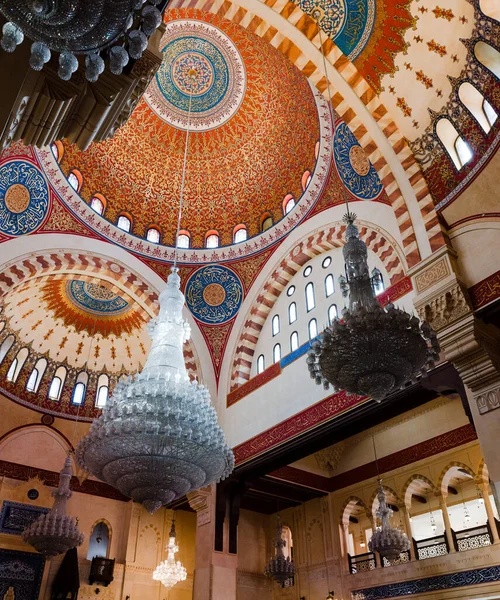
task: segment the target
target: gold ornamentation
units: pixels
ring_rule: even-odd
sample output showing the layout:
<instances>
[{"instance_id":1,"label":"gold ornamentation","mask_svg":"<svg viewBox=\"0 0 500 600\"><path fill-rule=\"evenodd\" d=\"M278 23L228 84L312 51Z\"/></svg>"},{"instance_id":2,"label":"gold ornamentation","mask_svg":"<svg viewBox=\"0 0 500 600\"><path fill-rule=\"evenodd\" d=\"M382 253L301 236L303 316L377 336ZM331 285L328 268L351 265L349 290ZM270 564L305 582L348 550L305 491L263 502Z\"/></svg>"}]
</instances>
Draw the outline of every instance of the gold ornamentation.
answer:
<instances>
[{"instance_id":1,"label":"gold ornamentation","mask_svg":"<svg viewBox=\"0 0 500 600\"><path fill-rule=\"evenodd\" d=\"M26 186L19 184L13 184L5 191L5 205L10 212L17 214L24 212L28 208L30 201L30 193Z\"/></svg>"},{"instance_id":2,"label":"gold ornamentation","mask_svg":"<svg viewBox=\"0 0 500 600\"><path fill-rule=\"evenodd\" d=\"M420 293L431 287L431 286L450 275L450 271L448 263L445 258L443 258L436 262L427 269L415 277L415 284L417 292Z\"/></svg>"},{"instance_id":3,"label":"gold ornamentation","mask_svg":"<svg viewBox=\"0 0 500 600\"><path fill-rule=\"evenodd\" d=\"M213 306L218 306L222 304L226 298L226 294L225 290L223 286L217 283L213 283L208 285L207 285L203 291L203 298L208 305Z\"/></svg>"},{"instance_id":4,"label":"gold ornamentation","mask_svg":"<svg viewBox=\"0 0 500 600\"><path fill-rule=\"evenodd\" d=\"M366 176L370 169L370 162L366 155L364 151L360 146L355 145L350 148L349 155L350 162L352 167L357 174L361 176Z\"/></svg>"},{"instance_id":5,"label":"gold ornamentation","mask_svg":"<svg viewBox=\"0 0 500 600\"><path fill-rule=\"evenodd\" d=\"M466 296L466 289L465 291L457 280L452 285L424 305L417 308L420 318L427 321L435 331L439 331L468 314L470 310Z\"/></svg>"}]
</instances>

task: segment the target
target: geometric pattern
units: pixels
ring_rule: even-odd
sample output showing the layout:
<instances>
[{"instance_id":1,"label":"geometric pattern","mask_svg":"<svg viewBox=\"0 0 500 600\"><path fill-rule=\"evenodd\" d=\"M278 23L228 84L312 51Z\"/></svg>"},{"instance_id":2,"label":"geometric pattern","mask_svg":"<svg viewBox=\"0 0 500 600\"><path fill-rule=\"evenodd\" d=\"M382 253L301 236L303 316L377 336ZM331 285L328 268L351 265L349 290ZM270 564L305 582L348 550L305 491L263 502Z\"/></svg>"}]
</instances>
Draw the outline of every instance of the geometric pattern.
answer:
<instances>
[{"instance_id":1,"label":"geometric pattern","mask_svg":"<svg viewBox=\"0 0 500 600\"><path fill-rule=\"evenodd\" d=\"M322 40L326 58L341 75L367 108L392 147L411 184L418 203L431 247L433 251L445 244L434 208L434 203L420 167L393 119L375 92L353 64L330 39ZM350 103L346 101L340 92L331 85L332 107L351 130L378 174L397 217L402 239L404 252L409 266L413 266L419 262L420 256L411 218L397 180L390 166ZM200 10L210 12L239 24L263 38L280 51L308 77L311 83L321 92L326 94L326 83L323 64L314 62L284 33L257 15L230 0L197 0L190 6ZM264 0L264 4L271 8L290 23L319 49L320 41L316 24L298 5L286 0ZM171 0L170 9L183 5L183 0Z\"/></svg>"},{"instance_id":2,"label":"geometric pattern","mask_svg":"<svg viewBox=\"0 0 500 600\"><path fill-rule=\"evenodd\" d=\"M186 129L189 114L190 129L197 131L205 131L218 127L230 119L240 106L243 99L245 87L245 68L240 53L229 37L217 28L202 21L182 20L168 23L161 41L163 60L153 82L149 87L145 96L146 101L159 117L175 127Z\"/></svg>"},{"instance_id":3,"label":"geometric pattern","mask_svg":"<svg viewBox=\"0 0 500 600\"><path fill-rule=\"evenodd\" d=\"M230 387L231 391L249 380L253 357L259 336L266 319L272 310L282 291L293 277L309 260L327 251L344 245L345 225L338 224L328 229L309 236L297 244L280 263L263 287L250 309L239 337L233 360ZM393 241L389 240L378 231L372 229L361 222L360 227L360 234L369 249L375 253L383 263L390 279L391 285L404 278L406 267L402 262Z\"/></svg>"},{"instance_id":4,"label":"geometric pattern","mask_svg":"<svg viewBox=\"0 0 500 600\"><path fill-rule=\"evenodd\" d=\"M48 185L40 170L27 161L12 161L0 165L0 232L12 236L24 235L35 231L41 224L48 213L49 199Z\"/></svg>"},{"instance_id":5,"label":"geometric pattern","mask_svg":"<svg viewBox=\"0 0 500 600\"><path fill-rule=\"evenodd\" d=\"M10 588L13 588L15 600L37 600L39 594L45 563L45 557L37 553L23 552L0 549L0 598L4 598Z\"/></svg>"},{"instance_id":6,"label":"geometric pattern","mask_svg":"<svg viewBox=\"0 0 500 600\"><path fill-rule=\"evenodd\" d=\"M196 319L209 325L220 324L228 321L234 317L238 311L243 298L243 287L235 273L226 267L215 265L211 265L198 270L187 281L185 293L186 303Z\"/></svg>"},{"instance_id":7,"label":"geometric pattern","mask_svg":"<svg viewBox=\"0 0 500 600\"><path fill-rule=\"evenodd\" d=\"M42 514L48 513L50 509L36 506L4 500L2 506L0 513L0 533L6 533L16 535L21 535L24 529L36 520Z\"/></svg>"},{"instance_id":8,"label":"geometric pattern","mask_svg":"<svg viewBox=\"0 0 500 600\"><path fill-rule=\"evenodd\" d=\"M442 590L493 582L500 580L500 566L492 566L478 569L436 576L420 579L407 581L353 591L352 594L352 600L378 600L416 594L422 594Z\"/></svg>"}]
</instances>

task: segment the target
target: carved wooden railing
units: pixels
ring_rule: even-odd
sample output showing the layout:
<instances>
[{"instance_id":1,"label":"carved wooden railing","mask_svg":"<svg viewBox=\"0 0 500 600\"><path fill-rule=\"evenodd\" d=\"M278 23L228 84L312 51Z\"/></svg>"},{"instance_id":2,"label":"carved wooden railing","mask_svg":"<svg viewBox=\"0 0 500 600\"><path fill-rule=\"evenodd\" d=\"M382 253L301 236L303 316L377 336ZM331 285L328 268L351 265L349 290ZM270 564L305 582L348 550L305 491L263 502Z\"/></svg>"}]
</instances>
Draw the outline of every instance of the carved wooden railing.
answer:
<instances>
[{"instance_id":1,"label":"carved wooden railing","mask_svg":"<svg viewBox=\"0 0 500 600\"><path fill-rule=\"evenodd\" d=\"M445 534L417 541L413 539L413 541L415 552L416 559L422 560L445 555L449 553L449 547Z\"/></svg>"},{"instance_id":2,"label":"carved wooden railing","mask_svg":"<svg viewBox=\"0 0 500 600\"><path fill-rule=\"evenodd\" d=\"M375 554L371 552L353 556L348 553L349 572L352 574L368 571L375 569L377 566Z\"/></svg>"},{"instance_id":3,"label":"carved wooden railing","mask_svg":"<svg viewBox=\"0 0 500 600\"><path fill-rule=\"evenodd\" d=\"M456 532L452 531L455 546L458 551L465 551L487 546L491 545L493 543L493 539L489 523L484 524L486 525L477 526Z\"/></svg>"},{"instance_id":4,"label":"carved wooden railing","mask_svg":"<svg viewBox=\"0 0 500 600\"><path fill-rule=\"evenodd\" d=\"M387 558L383 557L382 560L382 565L383 567L387 567L394 566L407 563L411 561L410 551L408 550L403 552L402 552L397 559L390 561Z\"/></svg>"}]
</instances>

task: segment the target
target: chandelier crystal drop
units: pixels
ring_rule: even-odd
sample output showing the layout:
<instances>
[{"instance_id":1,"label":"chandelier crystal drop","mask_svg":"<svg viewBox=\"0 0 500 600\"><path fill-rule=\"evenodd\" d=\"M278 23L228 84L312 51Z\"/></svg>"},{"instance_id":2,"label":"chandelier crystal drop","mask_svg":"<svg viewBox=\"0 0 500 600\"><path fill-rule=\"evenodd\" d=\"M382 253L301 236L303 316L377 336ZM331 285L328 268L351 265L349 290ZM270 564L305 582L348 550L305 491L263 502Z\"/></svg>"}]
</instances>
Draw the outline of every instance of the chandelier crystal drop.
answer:
<instances>
[{"instance_id":1,"label":"chandelier crystal drop","mask_svg":"<svg viewBox=\"0 0 500 600\"><path fill-rule=\"evenodd\" d=\"M176 542L175 522L173 520L169 536L169 542L166 549L167 551L167 559L159 564L153 572L153 579L161 582L168 590L179 582L187 579L187 571L180 561L175 562L175 555L179 549Z\"/></svg>"},{"instance_id":2,"label":"chandelier crystal drop","mask_svg":"<svg viewBox=\"0 0 500 600\"><path fill-rule=\"evenodd\" d=\"M182 317L184 297L180 290L180 278L176 268L172 268L166 287L159 296L160 308L158 318L150 321L149 330L152 340L151 350L143 370L135 379L119 382L101 415L91 426L89 433L79 443L76 454L78 463L96 477L116 488L125 495L141 503L151 513L189 492L226 478L234 468L234 454L226 444L207 388L189 380L183 356L183 344L190 336L189 324Z\"/></svg>"},{"instance_id":3,"label":"chandelier crystal drop","mask_svg":"<svg viewBox=\"0 0 500 600\"><path fill-rule=\"evenodd\" d=\"M162 17L157 5L163 0L0 0L0 11L7 20L3 27L0 45L7 52L13 52L26 36L32 42L30 64L33 69L40 70L51 58L53 52L59 53L59 78L69 80L78 67L77 55L85 56L86 76L89 81L96 81L104 69L104 57L109 58L109 67L112 73L120 74L131 58L136 59L141 57L148 44L148 39L161 23Z\"/></svg>"},{"instance_id":4,"label":"chandelier crystal drop","mask_svg":"<svg viewBox=\"0 0 500 600\"><path fill-rule=\"evenodd\" d=\"M277 517L275 550L275 554L273 558L271 558L267 564L264 572L266 576L271 577L282 587L288 587L293 585L293 580L296 570L294 563L289 556L285 557L282 549L286 546L286 542L282 536L282 527L279 514Z\"/></svg>"},{"instance_id":5,"label":"chandelier crystal drop","mask_svg":"<svg viewBox=\"0 0 500 600\"><path fill-rule=\"evenodd\" d=\"M58 488L53 494L55 498L53 507L49 512L41 515L23 531L23 539L43 555L50 556L55 556L66 553L70 549L82 545L84 538L83 534L79 531L77 521L66 514L66 504L71 495L70 485L72 474L72 459L68 456L65 461L64 467L60 472Z\"/></svg>"},{"instance_id":6,"label":"chandelier crystal drop","mask_svg":"<svg viewBox=\"0 0 500 600\"><path fill-rule=\"evenodd\" d=\"M392 509L388 507L385 493L383 489L381 481L379 479L378 491L377 495L379 502L379 507L376 514L381 521L381 527L376 529L369 542L369 548L371 552L378 552L382 558L392 561L397 560L402 552L409 550L410 546L410 542L406 534L400 530L390 526L389 520L393 513Z\"/></svg>"},{"instance_id":7,"label":"chandelier crystal drop","mask_svg":"<svg viewBox=\"0 0 500 600\"><path fill-rule=\"evenodd\" d=\"M383 308L377 299L375 291L380 277L378 269L370 278L367 260L367 249L354 222L356 215L348 212L344 219L346 223L346 242L343 249L347 278L339 278L345 296L349 295L349 308L344 309L341 320L337 319L313 342L308 354L307 362L310 374L317 384L323 384L326 390L331 384L335 390L342 390L361 396L369 396L379 402L392 392L404 387L409 381L415 381L419 373L426 374L426 368L432 368L439 357L439 345L436 334L428 324L389 303Z\"/></svg>"}]
</instances>

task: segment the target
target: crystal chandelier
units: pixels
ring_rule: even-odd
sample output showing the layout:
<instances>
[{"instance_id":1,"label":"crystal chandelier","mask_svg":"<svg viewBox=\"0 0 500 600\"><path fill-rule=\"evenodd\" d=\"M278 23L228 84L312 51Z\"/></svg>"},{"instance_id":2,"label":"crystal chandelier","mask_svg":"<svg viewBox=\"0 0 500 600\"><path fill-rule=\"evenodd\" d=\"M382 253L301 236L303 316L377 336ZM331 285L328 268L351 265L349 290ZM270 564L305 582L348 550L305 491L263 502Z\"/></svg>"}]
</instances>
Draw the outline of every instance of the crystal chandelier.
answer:
<instances>
[{"instance_id":1,"label":"crystal chandelier","mask_svg":"<svg viewBox=\"0 0 500 600\"><path fill-rule=\"evenodd\" d=\"M285 557L283 552L286 542L282 537L282 528L279 514L277 518L275 550L275 556L268 561L264 572L266 576L274 578L275 581L283 587L288 587L293 585L293 579L296 571L294 563L289 556Z\"/></svg>"},{"instance_id":2,"label":"crystal chandelier","mask_svg":"<svg viewBox=\"0 0 500 600\"><path fill-rule=\"evenodd\" d=\"M148 39L161 23L161 11L155 6L164 2L157 0L0 0L0 11L8 21L3 27L0 43L5 52L13 52L23 41L25 36L32 41L30 63L33 70L41 70L50 59L53 51L59 53L59 78L68 81L79 66L77 55L85 56L86 76L90 82L96 81L105 68L104 58L108 57L110 72L120 74L131 58L139 60L148 44Z\"/></svg>"},{"instance_id":3,"label":"crystal chandelier","mask_svg":"<svg viewBox=\"0 0 500 600\"><path fill-rule=\"evenodd\" d=\"M439 344L435 333L427 322L420 323L419 319L389 303L384 309L376 298L374 287L375 282L370 278L367 261L367 246L360 238L358 229L354 223L356 216L348 211L344 218L346 224L346 242L343 249L347 278L344 286L348 288L349 308L343 309L342 320L337 319L314 341L308 354L307 362L310 374L317 384L323 384L326 390L331 385L337 390L343 390L361 396L370 396L379 403L390 393L404 386L409 381L415 381L418 374L426 374L426 368L431 368L439 357Z\"/></svg>"},{"instance_id":4,"label":"crystal chandelier","mask_svg":"<svg viewBox=\"0 0 500 600\"><path fill-rule=\"evenodd\" d=\"M187 571L180 561L175 562L175 555L179 549L176 543L175 521L173 519L169 537L169 542L167 548L167 559L159 564L153 572L153 579L162 583L167 588L171 588L179 582L187 579Z\"/></svg>"},{"instance_id":5,"label":"crystal chandelier","mask_svg":"<svg viewBox=\"0 0 500 600\"><path fill-rule=\"evenodd\" d=\"M389 520L393 513L392 509L388 507L385 493L382 486L381 480L379 480L378 491L377 495L379 502L379 507L376 514L381 519L381 527L374 532L369 542L369 548L371 552L378 552L382 558L392 561L398 559L401 553L410 549L410 542L406 534L399 529L390 527Z\"/></svg>"},{"instance_id":6,"label":"crystal chandelier","mask_svg":"<svg viewBox=\"0 0 500 600\"><path fill-rule=\"evenodd\" d=\"M77 462L89 472L142 504L150 513L190 492L226 478L234 469L234 456L232 450L227 446L207 389L189 380L183 356L183 345L190 335L189 325L182 317L184 297L180 290L180 279L176 265L178 249L176 245L174 263L165 288L159 296L159 317L150 321L149 330L152 340L151 350L143 371L132 380L118 383L100 418L93 423L87 436L83 438L77 448ZM189 138L192 95L190 95L182 174L176 240L179 236L181 220ZM199 75L193 69L188 76L194 79Z\"/></svg>"},{"instance_id":7,"label":"crystal chandelier","mask_svg":"<svg viewBox=\"0 0 500 600\"><path fill-rule=\"evenodd\" d=\"M41 515L23 531L23 539L42 554L49 556L56 556L83 543L84 536L79 530L76 520L66 514L66 503L71 496L70 483L72 475L72 459L68 456L65 461L64 467L60 472L58 488L53 494L55 498L53 507L49 512Z\"/></svg>"}]
</instances>

